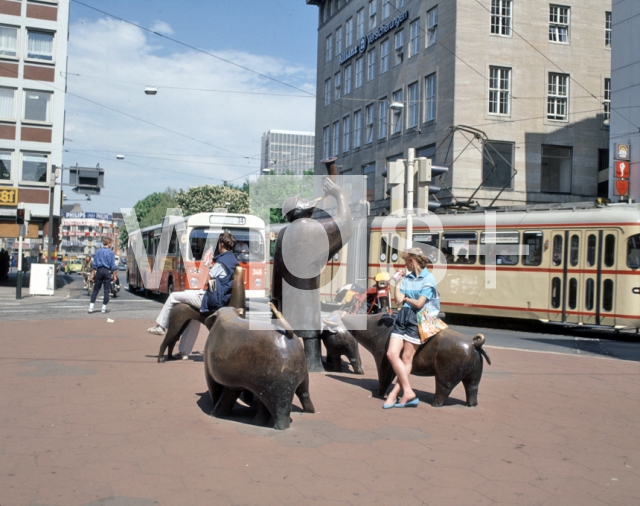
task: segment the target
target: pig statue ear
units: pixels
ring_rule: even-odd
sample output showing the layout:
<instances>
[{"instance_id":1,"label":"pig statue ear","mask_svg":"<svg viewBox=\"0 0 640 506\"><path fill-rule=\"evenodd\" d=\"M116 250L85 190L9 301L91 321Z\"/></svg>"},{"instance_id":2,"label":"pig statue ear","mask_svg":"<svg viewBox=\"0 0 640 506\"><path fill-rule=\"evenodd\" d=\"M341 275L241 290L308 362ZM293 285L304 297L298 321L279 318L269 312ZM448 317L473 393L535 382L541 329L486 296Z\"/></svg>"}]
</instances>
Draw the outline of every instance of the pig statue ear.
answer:
<instances>
[{"instance_id":1,"label":"pig statue ear","mask_svg":"<svg viewBox=\"0 0 640 506\"><path fill-rule=\"evenodd\" d=\"M216 319L217 319L218 311L217 311L212 314L206 318L204 323L208 330L212 330L211 329L215 323Z\"/></svg>"}]
</instances>

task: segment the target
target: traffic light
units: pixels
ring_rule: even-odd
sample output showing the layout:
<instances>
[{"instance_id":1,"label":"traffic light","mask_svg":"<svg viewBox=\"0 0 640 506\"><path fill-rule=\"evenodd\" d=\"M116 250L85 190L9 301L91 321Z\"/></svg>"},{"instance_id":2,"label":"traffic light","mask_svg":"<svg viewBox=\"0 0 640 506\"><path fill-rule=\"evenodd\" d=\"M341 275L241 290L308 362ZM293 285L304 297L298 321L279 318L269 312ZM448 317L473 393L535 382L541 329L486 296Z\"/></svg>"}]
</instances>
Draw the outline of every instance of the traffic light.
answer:
<instances>
[{"instance_id":1,"label":"traffic light","mask_svg":"<svg viewBox=\"0 0 640 506\"><path fill-rule=\"evenodd\" d=\"M20 225L24 225L25 221L25 211L27 211L23 208L18 208L16 211L16 224Z\"/></svg>"},{"instance_id":2,"label":"traffic light","mask_svg":"<svg viewBox=\"0 0 640 506\"><path fill-rule=\"evenodd\" d=\"M387 162L387 168L383 169L382 176L388 178L388 186L387 193L390 197L390 212L393 213L404 208L405 186L405 159L399 159L397 160Z\"/></svg>"},{"instance_id":3,"label":"traffic light","mask_svg":"<svg viewBox=\"0 0 640 506\"><path fill-rule=\"evenodd\" d=\"M439 208L441 205L437 200L431 200L430 195L440 192L442 188L433 182L435 178L448 172L448 167L443 165L434 165L429 158L421 157L416 159L414 166L414 171L418 176L418 208L427 209L431 212Z\"/></svg>"}]
</instances>

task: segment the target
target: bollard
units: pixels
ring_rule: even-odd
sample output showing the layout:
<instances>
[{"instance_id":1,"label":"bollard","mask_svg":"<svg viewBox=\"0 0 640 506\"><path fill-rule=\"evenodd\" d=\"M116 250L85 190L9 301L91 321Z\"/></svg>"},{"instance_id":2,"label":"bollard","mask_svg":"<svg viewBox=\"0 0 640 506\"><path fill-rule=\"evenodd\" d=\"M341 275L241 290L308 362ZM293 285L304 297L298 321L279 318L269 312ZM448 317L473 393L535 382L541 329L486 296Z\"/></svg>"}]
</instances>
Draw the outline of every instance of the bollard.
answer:
<instances>
[{"instance_id":1,"label":"bollard","mask_svg":"<svg viewBox=\"0 0 640 506\"><path fill-rule=\"evenodd\" d=\"M16 275L16 300L20 300L21 298L22 280L23 274L21 270L18 270L17 274Z\"/></svg>"}]
</instances>

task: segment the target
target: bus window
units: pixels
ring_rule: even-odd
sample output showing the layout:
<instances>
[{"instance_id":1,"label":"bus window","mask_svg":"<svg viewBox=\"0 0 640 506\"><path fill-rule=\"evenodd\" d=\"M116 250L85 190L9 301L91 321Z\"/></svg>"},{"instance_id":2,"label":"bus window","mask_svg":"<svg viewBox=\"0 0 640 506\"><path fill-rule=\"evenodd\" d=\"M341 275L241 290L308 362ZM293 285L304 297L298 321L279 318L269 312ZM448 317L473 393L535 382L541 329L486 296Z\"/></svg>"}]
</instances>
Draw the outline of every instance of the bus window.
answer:
<instances>
[{"instance_id":1,"label":"bus window","mask_svg":"<svg viewBox=\"0 0 640 506\"><path fill-rule=\"evenodd\" d=\"M633 269L638 269L640 266L640 233L630 237L627 242L628 245L627 250L627 266Z\"/></svg>"},{"instance_id":2,"label":"bus window","mask_svg":"<svg viewBox=\"0 0 640 506\"><path fill-rule=\"evenodd\" d=\"M389 253L390 257L389 257L391 262L394 263L398 262L399 258L398 254L399 242L400 237L398 235L394 234L392 240L392 245L391 245Z\"/></svg>"},{"instance_id":3,"label":"bus window","mask_svg":"<svg viewBox=\"0 0 640 506\"><path fill-rule=\"evenodd\" d=\"M161 236L159 235L153 237L153 251L149 253L155 256L155 254L159 249L159 245Z\"/></svg>"},{"instance_id":4,"label":"bus window","mask_svg":"<svg viewBox=\"0 0 640 506\"><path fill-rule=\"evenodd\" d=\"M143 243L144 251L148 254L150 254L149 249L149 238L148 233L144 234L143 235Z\"/></svg>"},{"instance_id":5,"label":"bus window","mask_svg":"<svg viewBox=\"0 0 640 506\"><path fill-rule=\"evenodd\" d=\"M595 286L594 280L590 278L591 279L587 279L585 293L585 308L588 310L593 310L594 304L594 284Z\"/></svg>"},{"instance_id":6,"label":"bus window","mask_svg":"<svg viewBox=\"0 0 640 506\"><path fill-rule=\"evenodd\" d=\"M596 234L589 234L587 241L587 266L591 267L595 265L596 259Z\"/></svg>"},{"instance_id":7,"label":"bus window","mask_svg":"<svg viewBox=\"0 0 640 506\"><path fill-rule=\"evenodd\" d=\"M562 235L556 235L553 239L553 251L552 262L554 266L558 266L562 264Z\"/></svg>"},{"instance_id":8,"label":"bus window","mask_svg":"<svg viewBox=\"0 0 640 506\"><path fill-rule=\"evenodd\" d=\"M608 234L605 239L605 245L604 262L607 267L612 267L615 262L615 236L612 234Z\"/></svg>"},{"instance_id":9,"label":"bus window","mask_svg":"<svg viewBox=\"0 0 640 506\"><path fill-rule=\"evenodd\" d=\"M177 251L177 235L175 229L172 231L172 235L169 243L168 254L171 255L175 255Z\"/></svg>"},{"instance_id":10,"label":"bus window","mask_svg":"<svg viewBox=\"0 0 640 506\"><path fill-rule=\"evenodd\" d=\"M606 311L611 311L613 307L613 289L614 285L613 280L609 279L605 279L603 285L603 309Z\"/></svg>"},{"instance_id":11,"label":"bus window","mask_svg":"<svg viewBox=\"0 0 640 506\"><path fill-rule=\"evenodd\" d=\"M431 263L436 263L438 259L438 254L439 238L437 233L430 233L428 234L414 234L413 237L414 246L419 247Z\"/></svg>"},{"instance_id":12,"label":"bus window","mask_svg":"<svg viewBox=\"0 0 640 506\"><path fill-rule=\"evenodd\" d=\"M551 303L553 308L559 308L560 306L561 281L559 277L553 277L551 285Z\"/></svg>"},{"instance_id":13,"label":"bus window","mask_svg":"<svg viewBox=\"0 0 640 506\"><path fill-rule=\"evenodd\" d=\"M480 264L485 265L485 251L490 264L505 265L514 265L518 264L519 258L518 252L519 248L519 232L502 232L490 233L482 232L480 241L481 247Z\"/></svg>"},{"instance_id":14,"label":"bus window","mask_svg":"<svg viewBox=\"0 0 640 506\"><path fill-rule=\"evenodd\" d=\"M445 257L448 264L473 264L476 262L477 240L477 233L463 232L461 233L446 233L442 235L442 243L441 250Z\"/></svg>"},{"instance_id":15,"label":"bus window","mask_svg":"<svg viewBox=\"0 0 640 506\"><path fill-rule=\"evenodd\" d=\"M387 239L385 236L381 236L380 243L380 251L379 258L380 262L387 262L388 260L387 250L388 248Z\"/></svg>"},{"instance_id":16,"label":"bus window","mask_svg":"<svg viewBox=\"0 0 640 506\"><path fill-rule=\"evenodd\" d=\"M579 235L575 234L571 236L570 249L570 262L571 266L577 266L579 259Z\"/></svg>"},{"instance_id":17,"label":"bus window","mask_svg":"<svg viewBox=\"0 0 640 506\"><path fill-rule=\"evenodd\" d=\"M568 300L568 304L570 309L575 309L577 305L577 301L578 283L576 278L571 278L569 283Z\"/></svg>"},{"instance_id":18,"label":"bus window","mask_svg":"<svg viewBox=\"0 0 640 506\"><path fill-rule=\"evenodd\" d=\"M528 252L526 248L523 248L522 261L523 265L537 266L541 264L542 259L543 236L542 232L523 232L523 246L528 247Z\"/></svg>"}]
</instances>

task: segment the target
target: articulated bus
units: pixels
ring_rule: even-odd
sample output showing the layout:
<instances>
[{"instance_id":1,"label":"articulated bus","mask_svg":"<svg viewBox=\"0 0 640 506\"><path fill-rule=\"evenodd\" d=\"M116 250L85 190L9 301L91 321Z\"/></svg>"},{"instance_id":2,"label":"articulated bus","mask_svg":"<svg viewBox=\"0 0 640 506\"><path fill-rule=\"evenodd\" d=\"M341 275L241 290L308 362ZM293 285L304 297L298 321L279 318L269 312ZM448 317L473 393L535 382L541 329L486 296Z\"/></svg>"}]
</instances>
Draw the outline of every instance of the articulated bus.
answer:
<instances>
[{"instance_id":1,"label":"articulated bus","mask_svg":"<svg viewBox=\"0 0 640 506\"><path fill-rule=\"evenodd\" d=\"M447 313L537 320L566 325L640 329L640 204L613 204L601 207L589 202L571 205L530 206L481 211L438 214L442 231L431 230L420 216L414 216L413 245L422 247L431 262L430 271L447 270L438 285L442 310ZM406 238L406 219L393 217L370 217L356 223L354 235L338 255L330 259L321 277L322 299L330 301L342 285L355 282L364 287L368 285L367 279L382 271L392 274L405 266L399 254L402 247L400 238ZM487 231L485 217L488 211L495 211L495 229ZM486 275L487 261L496 276ZM366 263L358 260L367 257Z\"/></svg>"},{"instance_id":2,"label":"articulated bus","mask_svg":"<svg viewBox=\"0 0 640 506\"><path fill-rule=\"evenodd\" d=\"M263 220L252 215L223 213L200 213L183 218L184 230L180 238L174 228L169 243L161 274L159 287L154 290L147 289L152 272L156 254L160 248L162 224L139 230L129 235L127 266L129 288L132 293L141 288L145 290L145 294L154 293L169 294L175 291L206 288L208 279L208 267L201 263L208 247L216 247L218 236L225 230L233 234L237 241L234 252L240 264L245 270L245 289L247 298L261 299L265 297L265 280L267 256L268 252L265 246L265 225ZM141 241L148 261L149 269L145 271L136 261L134 255L134 241ZM187 243L186 258L182 257L178 241Z\"/></svg>"}]
</instances>

